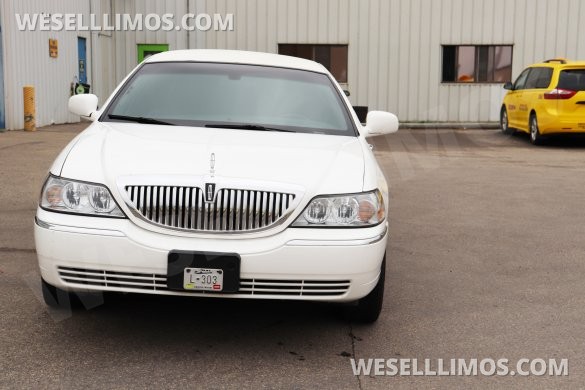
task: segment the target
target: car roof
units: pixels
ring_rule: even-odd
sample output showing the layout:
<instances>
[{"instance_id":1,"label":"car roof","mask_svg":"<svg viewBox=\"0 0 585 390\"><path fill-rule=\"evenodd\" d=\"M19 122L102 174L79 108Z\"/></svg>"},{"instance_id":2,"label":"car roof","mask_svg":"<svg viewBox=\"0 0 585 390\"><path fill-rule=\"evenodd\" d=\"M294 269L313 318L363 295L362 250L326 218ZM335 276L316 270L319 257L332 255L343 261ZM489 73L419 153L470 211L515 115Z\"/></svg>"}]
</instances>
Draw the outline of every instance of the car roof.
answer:
<instances>
[{"instance_id":1,"label":"car roof","mask_svg":"<svg viewBox=\"0 0 585 390\"><path fill-rule=\"evenodd\" d=\"M162 52L149 57L144 61L148 63L157 62L212 62L269 66L298 69L322 73L328 73L327 69L319 63L301 58L261 52L257 52L234 50L193 49L191 50L178 50Z\"/></svg>"},{"instance_id":2,"label":"car roof","mask_svg":"<svg viewBox=\"0 0 585 390\"><path fill-rule=\"evenodd\" d=\"M585 61L575 61L569 60L562 58L557 58L545 61L531 65L530 67L541 66L568 67L581 66L585 67Z\"/></svg>"}]
</instances>

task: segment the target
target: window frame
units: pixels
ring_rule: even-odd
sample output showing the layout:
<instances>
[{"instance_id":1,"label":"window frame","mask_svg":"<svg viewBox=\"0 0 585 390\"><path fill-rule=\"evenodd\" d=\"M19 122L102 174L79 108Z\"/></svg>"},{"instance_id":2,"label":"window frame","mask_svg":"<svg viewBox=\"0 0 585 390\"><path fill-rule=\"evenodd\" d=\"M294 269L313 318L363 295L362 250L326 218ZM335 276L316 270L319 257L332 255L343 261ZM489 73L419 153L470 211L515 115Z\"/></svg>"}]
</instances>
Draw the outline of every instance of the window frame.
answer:
<instances>
[{"instance_id":1,"label":"window frame","mask_svg":"<svg viewBox=\"0 0 585 390\"><path fill-rule=\"evenodd\" d=\"M292 56L294 57L306 59L321 63L317 61L317 57L316 49L318 48L329 47L329 67L322 64L332 75L335 80L340 84L347 84L349 80L349 44L345 43L277 43L277 53L283 55L292 55L285 53L281 52L281 46L297 46L310 47L312 54L312 58L301 57L297 56ZM332 72L331 67L331 49L335 47L346 49L345 68L345 80L338 80Z\"/></svg>"},{"instance_id":2,"label":"window frame","mask_svg":"<svg viewBox=\"0 0 585 390\"><path fill-rule=\"evenodd\" d=\"M456 85L503 85L508 81L476 81L480 72L480 68L479 61L481 56L479 51L483 48L488 48L509 47L511 51L510 69L512 69L513 64L514 44L441 44L441 84L447 85L451 84ZM460 47L474 47L474 81L457 81L457 67ZM455 80L445 81L445 48L450 48L455 50L453 68L450 73L454 75ZM512 72L510 72L510 81L512 81Z\"/></svg>"}]
</instances>

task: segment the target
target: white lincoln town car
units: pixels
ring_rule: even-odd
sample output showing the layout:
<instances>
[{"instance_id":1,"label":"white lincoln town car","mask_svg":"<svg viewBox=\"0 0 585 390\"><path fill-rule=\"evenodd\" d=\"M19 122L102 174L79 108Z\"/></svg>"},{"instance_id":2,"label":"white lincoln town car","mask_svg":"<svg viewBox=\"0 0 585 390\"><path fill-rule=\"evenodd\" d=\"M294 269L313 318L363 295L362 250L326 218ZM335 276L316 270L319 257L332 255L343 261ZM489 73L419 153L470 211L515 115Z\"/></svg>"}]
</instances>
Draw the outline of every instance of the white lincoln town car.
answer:
<instances>
[{"instance_id":1,"label":"white lincoln town car","mask_svg":"<svg viewBox=\"0 0 585 390\"><path fill-rule=\"evenodd\" d=\"M324 66L308 60L272 54L213 50L187 50L161 53L150 57L134 69L100 108L95 94L74 95L69 102L70 112L94 122L71 142L53 163L43 187L35 220L35 238L45 302L52 306L65 306L78 295L105 291L187 296L352 302L349 309L356 321L373 322L379 317L383 300L388 232L388 192L386 180L369 147L367 137L395 132L399 121L392 113L369 111L365 126L361 125L344 92Z\"/></svg>"}]
</instances>

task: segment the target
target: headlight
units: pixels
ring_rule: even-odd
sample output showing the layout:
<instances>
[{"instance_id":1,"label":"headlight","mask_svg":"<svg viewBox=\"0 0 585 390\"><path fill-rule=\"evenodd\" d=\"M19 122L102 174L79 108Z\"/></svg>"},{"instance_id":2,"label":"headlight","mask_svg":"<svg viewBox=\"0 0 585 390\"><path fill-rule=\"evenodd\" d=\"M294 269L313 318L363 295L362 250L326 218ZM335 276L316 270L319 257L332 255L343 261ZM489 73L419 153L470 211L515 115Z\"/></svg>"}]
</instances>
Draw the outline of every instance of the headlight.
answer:
<instances>
[{"instance_id":1,"label":"headlight","mask_svg":"<svg viewBox=\"0 0 585 390\"><path fill-rule=\"evenodd\" d=\"M321 196L314 198L292 225L294 227L363 227L376 225L385 220L385 205L379 189L371 192L356 194Z\"/></svg>"},{"instance_id":2,"label":"headlight","mask_svg":"<svg viewBox=\"0 0 585 390\"><path fill-rule=\"evenodd\" d=\"M49 176L43 188L41 195L40 205L43 209L67 213L120 218L125 218L124 213L120 210L108 189L102 185L82 182Z\"/></svg>"}]
</instances>

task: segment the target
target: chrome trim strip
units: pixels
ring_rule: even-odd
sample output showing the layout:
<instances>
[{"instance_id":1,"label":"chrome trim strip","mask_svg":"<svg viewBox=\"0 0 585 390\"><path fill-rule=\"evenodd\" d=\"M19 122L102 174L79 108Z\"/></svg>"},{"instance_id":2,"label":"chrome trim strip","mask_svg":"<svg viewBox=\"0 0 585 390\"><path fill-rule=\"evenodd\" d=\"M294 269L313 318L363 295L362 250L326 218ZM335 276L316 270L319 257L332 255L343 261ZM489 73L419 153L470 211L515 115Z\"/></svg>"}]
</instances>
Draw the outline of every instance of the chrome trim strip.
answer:
<instances>
[{"instance_id":1,"label":"chrome trim strip","mask_svg":"<svg viewBox=\"0 0 585 390\"><path fill-rule=\"evenodd\" d=\"M123 237L127 236L122 232L117 230L99 229L78 227L72 226L52 224L41 220L37 217L35 217L35 221L36 225L42 228L49 230L69 233L84 234L103 236Z\"/></svg>"},{"instance_id":2,"label":"chrome trim strip","mask_svg":"<svg viewBox=\"0 0 585 390\"><path fill-rule=\"evenodd\" d=\"M370 245L375 244L383 240L386 236L388 231L388 227L385 227L384 231L380 234L374 237L370 238L355 240L292 240L287 242L286 245L291 246L359 246Z\"/></svg>"}]
</instances>

